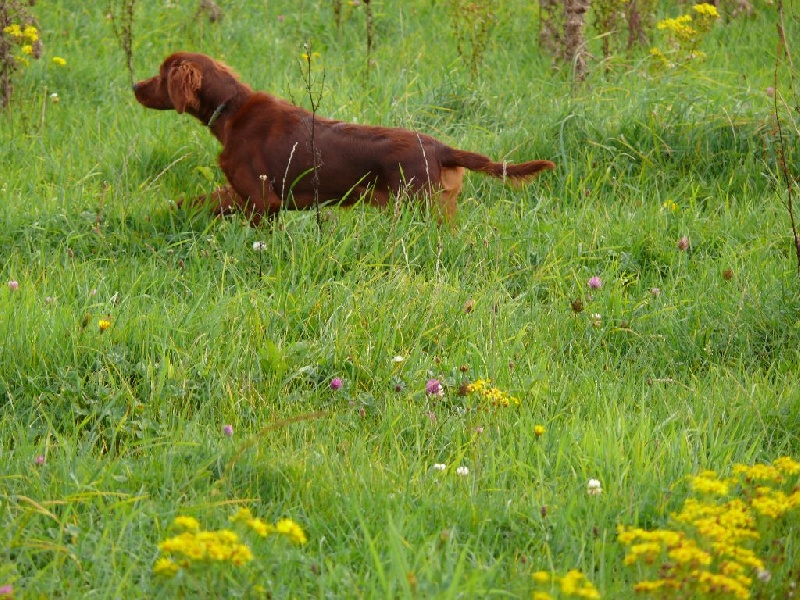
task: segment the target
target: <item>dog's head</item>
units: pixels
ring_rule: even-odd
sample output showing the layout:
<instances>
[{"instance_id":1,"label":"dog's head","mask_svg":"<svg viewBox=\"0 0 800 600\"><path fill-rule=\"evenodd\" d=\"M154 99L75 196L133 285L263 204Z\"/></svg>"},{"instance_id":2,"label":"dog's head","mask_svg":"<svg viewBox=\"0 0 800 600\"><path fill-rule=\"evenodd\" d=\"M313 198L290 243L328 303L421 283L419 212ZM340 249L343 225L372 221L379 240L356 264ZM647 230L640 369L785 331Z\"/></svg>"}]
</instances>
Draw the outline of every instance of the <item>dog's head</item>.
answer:
<instances>
[{"instance_id":1,"label":"dog's head","mask_svg":"<svg viewBox=\"0 0 800 600\"><path fill-rule=\"evenodd\" d=\"M237 87L242 86L229 68L203 54L179 52L167 57L162 63L158 75L134 84L133 89L137 101L145 107L160 110L175 110L179 113L188 112L195 115L206 106L213 108L227 99Z\"/></svg>"}]
</instances>

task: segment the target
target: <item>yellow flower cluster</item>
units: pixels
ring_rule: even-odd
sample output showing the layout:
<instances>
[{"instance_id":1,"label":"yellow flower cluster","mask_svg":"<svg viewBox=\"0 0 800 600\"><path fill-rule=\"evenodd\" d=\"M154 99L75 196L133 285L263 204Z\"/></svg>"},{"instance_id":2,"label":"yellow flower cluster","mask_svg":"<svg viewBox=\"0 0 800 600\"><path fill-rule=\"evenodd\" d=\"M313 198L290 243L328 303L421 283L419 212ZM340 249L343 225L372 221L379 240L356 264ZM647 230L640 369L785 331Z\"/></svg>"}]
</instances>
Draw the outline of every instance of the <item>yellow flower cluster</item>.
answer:
<instances>
[{"instance_id":1,"label":"yellow flower cluster","mask_svg":"<svg viewBox=\"0 0 800 600\"><path fill-rule=\"evenodd\" d=\"M256 533L262 537L275 533L287 536L294 543L301 545L307 544L307 538L301 526L289 518L280 520L274 525L265 522L261 519L253 516L249 508L241 507L229 520L234 523L244 523Z\"/></svg>"},{"instance_id":2,"label":"yellow flower cluster","mask_svg":"<svg viewBox=\"0 0 800 600\"><path fill-rule=\"evenodd\" d=\"M223 529L219 531L185 531L162 542L158 546L159 550L165 555L165 560L158 561L154 570L160 574L174 573L178 571L174 567L188 567L191 563L208 562L229 562L236 566L240 566L253 559L253 554L249 547L240 541L238 536L235 532Z\"/></svg>"},{"instance_id":3,"label":"yellow flower cluster","mask_svg":"<svg viewBox=\"0 0 800 600\"><path fill-rule=\"evenodd\" d=\"M732 478L720 478L714 471L704 471L688 478L691 490L700 496L687 498L680 512L670 515L672 527L654 531L618 526L618 541L628 548L624 564L652 567L658 578L637 583L633 590L647 594L659 593L665 597L695 597L699 594L713 594L742 599L750 598L754 575L769 574L765 569L766 560L758 555L753 548L774 548L770 534L776 529L771 524L800 506L800 463L789 457L776 459L771 465L734 465Z\"/></svg>"},{"instance_id":4,"label":"yellow flower cluster","mask_svg":"<svg viewBox=\"0 0 800 600\"><path fill-rule=\"evenodd\" d=\"M703 38L711 29L719 16L717 9L713 5L704 3L693 5L693 14L686 14L673 18L665 19L657 23L657 28L665 33L673 54L678 61L685 61L704 58L705 54L696 48ZM652 48L650 52L652 57L662 66L672 68L676 66L660 48Z\"/></svg>"},{"instance_id":5,"label":"yellow flower cluster","mask_svg":"<svg viewBox=\"0 0 800 600\"><path fill-rule=\"evenodd\" d=\"M684 42L688 42L692 41L698 32L691 24L693 20L691 15L682 15L677 17L663 20L657 23L657 28L668 32L678 40Z\"/></svg>"},{"instance_id":6,"label":"yellow flower cluster","mask_svg":"<svg viewBox=\"0 0 800 600\"><path fill-rule=\"evenodd\" d=\"M3 29L3 32L15 39L21 44L32 44L39 40L39 34L37 28L32 25L27 25L23 28L17 24L11 24Z\"/></svg>"},{"instance_id":7,"label":"yellow flower cluster","mask_svg":"<svg viewBox=\"0 0 800 600\"><path fill-rule=\"evenodd\" d=\"M598 591L592 583L585 577L581 571L574 569L562 576L544 571L535 572L532 576L535 583L541 586L549 586L551 590L556 589L561 596L591 599L598 599L601 597ZM542 591L535 591L533 594L533 600L551 600L554 598L550 592Z\"/></svg>"},{"instance_id":8,"label":"yellow flower cluster","mask_svg":"<svg viewBox=\"0 0 800 600\"><path fill-rule=\"evenodd\" d=\"M467 385L466 390L468 394L476 394L482 399L488 402L490 405L507 407L512 404L519 405L520 403L519 399L508 394L492 386L491 379L477 379L476 381Z\"/></svg>"},{"instance_id":9,"label":"yellow flower cluster","mask_svg":"<svg viewBox=\"0 0 800 600\"><path fill-rule=\"evenodd\" d=\"M152 571L157 575L168 578L175 576L181 568L186 569L198 564L229 563L235 566L241 566L253 560L253 553L250 547L242 541L237 533L226 528L216 531L203 531L197 518L186 516L177 516L173 522L172 529L181 532L159 543L158 547L163 556L157 559ZM229 520L234 523L243 523L258 535L265 537L273 533L285 535L296 544L305 544L307 540L305 533L299 525L290 519L279 520L276 525L271 525L256 517L246 508L240 508Z\"/></svg>"}]
</instances>

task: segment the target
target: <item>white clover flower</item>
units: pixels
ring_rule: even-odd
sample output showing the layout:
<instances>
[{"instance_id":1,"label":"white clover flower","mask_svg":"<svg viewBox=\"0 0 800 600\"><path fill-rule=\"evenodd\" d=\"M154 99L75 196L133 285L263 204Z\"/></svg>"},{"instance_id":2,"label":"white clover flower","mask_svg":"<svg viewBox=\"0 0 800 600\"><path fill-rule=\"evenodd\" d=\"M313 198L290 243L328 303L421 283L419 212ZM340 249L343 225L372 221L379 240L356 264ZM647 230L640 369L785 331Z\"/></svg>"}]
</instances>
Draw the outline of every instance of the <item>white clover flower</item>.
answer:
<instances>
[{"instance_id":1,"label":"white clover flower","mask_svg":"<svg viewBox=\"0 0 800 600\"><path fill-rule=\"evenodd\" d=\"M602 494L602 489L601 482L596 479L589 479L587 486L587 493L590 495L598 495Z\"/></svg>"},{"instance_id":2,"label":"white clover flower","mask_svg":"<svg viewBox=\"0 0 800 600\"><path fill-rule=\"evenodd\" d=\"M446 468L446 464L441 463L437 463L433 465L433 468L438 471L444 471Z\"/></svg>"},{"instance_id":3,"label":"white clover flower","mask_svg":"<svg viewBox=\"0 0 800 600\"><path fill-rule=\"evenodd\" d=\"M395 363L399 363L404 361L405 359L405 357L401 355L397 355L393 357L392 361Z\"/></svg>"},{"instance_id":4,"label":"white clover flower","mask_svg":"<svg viewBox=\"0 0 800 600\"><path fill-rule=\"evenodd\" d=\"M266 245L264 241L255 241L252 246L254 251L263 251L266 247Z\"/></svg>"},{"instance_id":5,"label":"white clover flower","mask_svg":"<svg viewBox=\"0 0 800 600\"><path fill-rule=\"evenodd\" d=\"M465 476L469 475L469 471L468 467L464 466L460 466L456 469L456 473L460 476Z\"/></svg>"}]
</instances>

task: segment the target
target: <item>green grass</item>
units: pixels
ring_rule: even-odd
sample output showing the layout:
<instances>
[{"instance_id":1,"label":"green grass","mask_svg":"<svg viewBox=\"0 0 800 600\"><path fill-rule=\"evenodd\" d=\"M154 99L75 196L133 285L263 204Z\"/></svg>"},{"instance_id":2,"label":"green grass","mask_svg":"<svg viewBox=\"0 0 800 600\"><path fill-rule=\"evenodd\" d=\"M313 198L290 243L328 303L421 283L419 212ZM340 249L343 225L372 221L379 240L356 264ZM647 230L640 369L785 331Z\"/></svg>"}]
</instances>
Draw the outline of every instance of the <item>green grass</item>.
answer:
<instances>
[{"instance_id":1,"label":"green grass","mask_svg":"<svg viewBox=\"0 0 800 600\"><path fill-rule=\"evenodd\" d=\"M289 516L305 528L310 542L302 548L275 543L244 570L275 597L531 597L533 571L581 569L606 598L629 598L638 572L624 566L616 526L661 527L687 496L686 475L800 455L800 293L767 87L773 85L775 18L771 8L717 27L705 43L706 63L667 74L650 74L644 52L577 87L536 48L536 10L522 0L502 3L484 61L474 79L457 54L445 2L377 2L374 66L365 72L364 12L345 3L346 18L338 31L324 1L229 2L219 24L195 18L196 3L138 5L134 47L137 78L152 76L165 55L177 49L201 50L226 61L255 87L308 104L300 58L306 39L322 54L314 75L326 78L320 113L342 119L419 128L454 145L509 160L552 158L559 166L522 190L468 175L456 229L440 228L420 210L324 209L319 229L313 212L282 215L277 229L251 229L240 216L221 219L174 210L171 200L212 189L223 177L216 165L217 142L190 117L144 110L136 102L103 4L58 0L38 6L46 58L23 69L10 110L0 116L0 463L0 585L12 583L19 598L174 597L175 589L152 575L158 545L176 514L195 515L207 528L220 529L240 504L271 522ZM489 409L457 394L461 381L487 377L521 404ZM201 583L208 598L238 593L240 573L233 567ZM784 539L785 564L800 563L796 525ZM798 133L786 130L789 166L797 171ZM425 397L430 377L445 383L445 398ZM800 39L797 11L791 8L786 39ZM589 478L602 481L603 496L586 495ZM788 72L779 72L782 93L790 95ZM597 274L604 285L591 293L586 282ZM683 235L692 241L686 253L675 246ZM54 54L68 59L63 69L49 61ZM97 323L108 315L112 327L101 333ZM328 386L334 376L344 379L341 391Z\"/></svg>"}]
</instances>

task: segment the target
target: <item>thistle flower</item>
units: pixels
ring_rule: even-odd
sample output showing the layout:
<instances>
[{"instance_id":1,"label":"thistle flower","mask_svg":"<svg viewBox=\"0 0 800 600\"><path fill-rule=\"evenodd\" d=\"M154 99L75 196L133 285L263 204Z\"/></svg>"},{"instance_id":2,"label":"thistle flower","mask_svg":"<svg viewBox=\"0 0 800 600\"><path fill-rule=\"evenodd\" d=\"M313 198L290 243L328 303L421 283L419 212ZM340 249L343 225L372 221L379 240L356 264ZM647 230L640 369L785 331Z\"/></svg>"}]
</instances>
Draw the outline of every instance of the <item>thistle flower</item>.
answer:
<instances>
[{"instance_id":1,"label":"thistle flower","mask_svg":"<svg viewBox=\"0 0 800 600\"><path fill-rule=\"evenodd\" d=\"M232 425L228 424L225 424L223 428L223 434L227 437L231 437L233 434L233 429Z\"/></svg>"},{"instance_id":2,"label":"thistle flower","mask_svg":"<svg viewBox=\"0 0 800 600\"><path fill-rule=\"evenodd\" d=\"M338 377L334 377L330 382L330 387L333 391L337 391L343 387L343 381L342 379Z\"/></svg>"}]
</instances>

